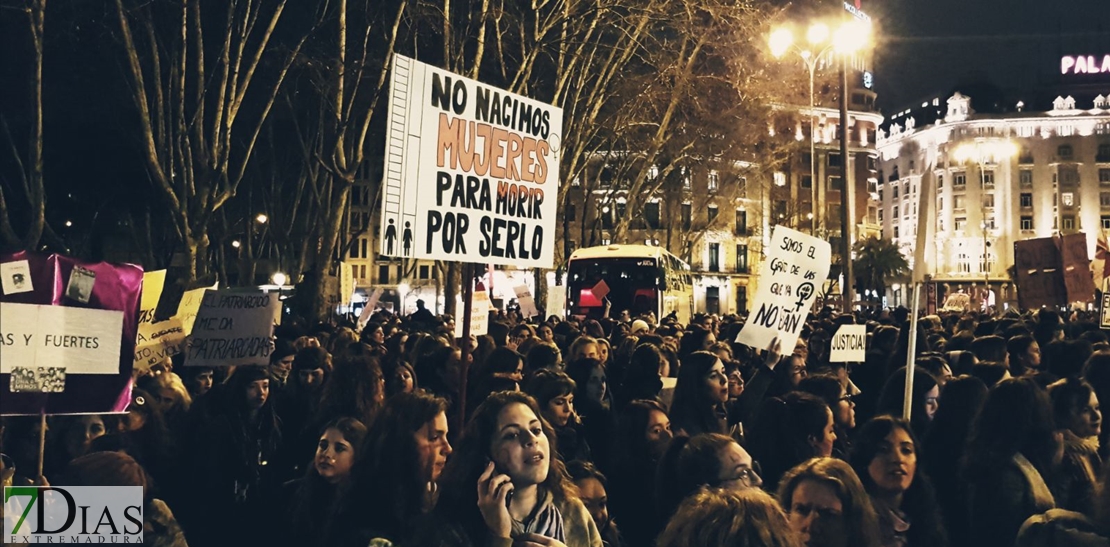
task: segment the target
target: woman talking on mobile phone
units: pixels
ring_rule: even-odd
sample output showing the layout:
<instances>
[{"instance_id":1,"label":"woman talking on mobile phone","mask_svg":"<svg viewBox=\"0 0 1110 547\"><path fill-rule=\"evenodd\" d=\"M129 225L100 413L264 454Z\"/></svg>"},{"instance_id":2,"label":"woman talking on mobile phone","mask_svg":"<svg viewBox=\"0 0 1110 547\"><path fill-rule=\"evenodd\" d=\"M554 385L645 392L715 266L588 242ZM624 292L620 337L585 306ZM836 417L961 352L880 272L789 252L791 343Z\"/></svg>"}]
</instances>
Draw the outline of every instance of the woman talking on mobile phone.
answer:
<instances>
[{"instance_id":1,"label":"woman talking on mobile phone","mask_svg":"<svg viewBox=\"0 0 1110 547\"><path fill-rule=\"evenodd\" d=\"M554 449L555 436L534 399L520 392L498 392L493 394L475 410L443 475L440 499L431 522L420 529L431 537L419 537L418 545L602 547L600 535L588 512L578 498Z\"/></svg>"}]
</instances>

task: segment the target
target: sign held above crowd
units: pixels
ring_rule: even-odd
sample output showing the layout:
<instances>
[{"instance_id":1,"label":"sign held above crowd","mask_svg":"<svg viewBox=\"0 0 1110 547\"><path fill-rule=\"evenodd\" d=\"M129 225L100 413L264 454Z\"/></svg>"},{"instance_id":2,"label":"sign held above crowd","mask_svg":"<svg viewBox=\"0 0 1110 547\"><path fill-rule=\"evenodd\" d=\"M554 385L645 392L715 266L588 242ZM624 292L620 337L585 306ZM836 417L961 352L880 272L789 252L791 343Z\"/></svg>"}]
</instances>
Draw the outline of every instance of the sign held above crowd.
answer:
<instances>
[{"instance_id":1,"label":"sign held above crowd","mask_svg":"<svg viewBox=\"0 0 1110 547\"><path fill-rule=\"evenodd\" d=\"M394 55L390 92L381 222L381 254L388 256L545 268L553 266L563 113L562 109L465 78L401 55Z\"/></svg>"},{"instance_id":2,"label":"sign held above crowd","mask_svg":"<svg viewBox=\"0 0 1110 547\"><path fill-rule=\"evenodd\" d=\"M774 227L771 239L761 271L759 286L751 309L755 311L749 315L735 341L759 349L765 349L776 336L783 347L790 351L795 345L802 329L807 315L817 297L820 284L827 278L831 263L831 247L827 241L778 225Z\"/></svg>"}]
</instances>

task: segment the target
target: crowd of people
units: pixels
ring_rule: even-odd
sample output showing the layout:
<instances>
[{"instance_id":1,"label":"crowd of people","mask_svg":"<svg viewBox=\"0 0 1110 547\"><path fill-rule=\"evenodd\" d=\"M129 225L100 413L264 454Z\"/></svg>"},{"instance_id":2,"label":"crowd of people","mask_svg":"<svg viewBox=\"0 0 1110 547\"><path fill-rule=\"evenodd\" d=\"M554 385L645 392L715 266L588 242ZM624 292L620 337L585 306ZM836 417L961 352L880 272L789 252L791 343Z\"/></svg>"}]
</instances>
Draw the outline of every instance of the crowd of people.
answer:
<instances>
[{"instance_id":1,"label":"crowd of people","mask_svg":"<svg viewBox=\"0 0 1110 547\"><path fill-rule=\"evenodd\" d=\"M1110 396L1110 344L1092 316L1044 311L990 315L971 312L924 316L913 332L906 309L842 314L826 307L810 316L795 347L784 349L776 338L762 351L734 343L744 318L697 315L684 325L672 318L523 320L514 314L491 315L487 335L455 340L452 318L425 313L401 318L380 311L360 330L350 323L303 325L292 319L278 328L269 366L207 368L169 361L138 374L127 414L50 417L43 475L36 475L39 419L5 417L1 448L15 465L17 483L143 486L146 542L158 545L221 545L678 547L682 546L887 547L1110 545L1110 494L1101 465L1108 447L1098 402ZM863 363L830 363L830 339L844 324L866 324L868 341ZM916 336L910 420L902 420L910 338Z\"/></svg>"}]
</instances>

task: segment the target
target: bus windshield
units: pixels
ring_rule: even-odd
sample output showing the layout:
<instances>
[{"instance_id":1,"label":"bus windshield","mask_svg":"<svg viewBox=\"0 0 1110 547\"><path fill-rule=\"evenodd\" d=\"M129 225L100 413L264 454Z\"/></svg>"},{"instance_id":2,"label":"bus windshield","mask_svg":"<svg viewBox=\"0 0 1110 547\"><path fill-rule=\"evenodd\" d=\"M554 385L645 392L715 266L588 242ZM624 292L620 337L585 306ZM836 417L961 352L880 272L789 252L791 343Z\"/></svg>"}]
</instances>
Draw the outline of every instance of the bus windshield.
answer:
<instances>
[{"instance_id":1,"label":"bus windshield","mask_svg":"<svg viewBox=\"0 0 1110 547\"><path fill-rule=\"evenodd\" d=\"M648 312L659 313L659 289L664 283L664 273L654 258L640 257L636 258L617 258L581 259L572 261L568 268L568 306L571 314L595 318L600 318L604 313L604 302L596 297L592 290L603 279L610 289L606 297L611 303L609 315L618 318L621 312L627 310L633 317Z\"/></svg>"}]
</instances>

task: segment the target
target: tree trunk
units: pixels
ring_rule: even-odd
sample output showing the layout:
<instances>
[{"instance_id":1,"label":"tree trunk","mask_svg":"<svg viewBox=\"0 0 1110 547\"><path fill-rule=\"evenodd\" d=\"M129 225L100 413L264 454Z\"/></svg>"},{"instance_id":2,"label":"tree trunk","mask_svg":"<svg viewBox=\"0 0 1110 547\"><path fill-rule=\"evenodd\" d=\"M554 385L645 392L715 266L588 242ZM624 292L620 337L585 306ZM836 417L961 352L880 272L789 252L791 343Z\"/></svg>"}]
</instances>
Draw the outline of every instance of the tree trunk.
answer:
<instances>
[{"instance_id":1,"label":"tree trunk","mask_svg":"<svg viewBox=\"0 0 1110 547\"><path fill-rule=\"evenodd\" d=\"M325 218L321 235L320 244L317 249L316 256L311 268L313 286L310 308L314 319L327 319L333 311L328 308L327 289L327 278L335 264L333 258L341 229L343 217L340 213ZM332 177L333 185L331 201L329 207L331 211L345 211L351 183Z\"/></svg>"}]
</instances>

